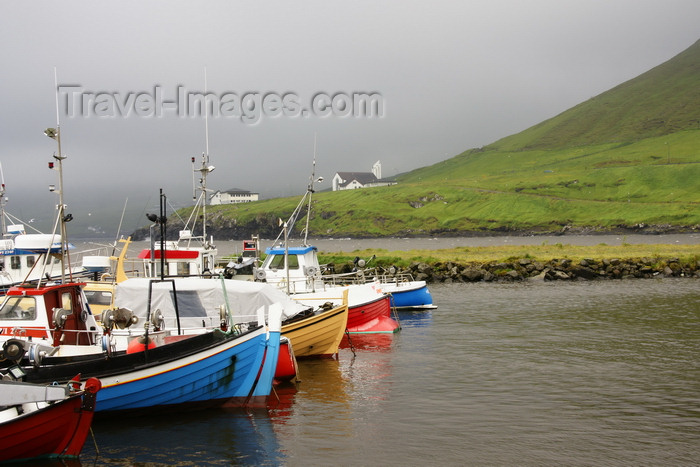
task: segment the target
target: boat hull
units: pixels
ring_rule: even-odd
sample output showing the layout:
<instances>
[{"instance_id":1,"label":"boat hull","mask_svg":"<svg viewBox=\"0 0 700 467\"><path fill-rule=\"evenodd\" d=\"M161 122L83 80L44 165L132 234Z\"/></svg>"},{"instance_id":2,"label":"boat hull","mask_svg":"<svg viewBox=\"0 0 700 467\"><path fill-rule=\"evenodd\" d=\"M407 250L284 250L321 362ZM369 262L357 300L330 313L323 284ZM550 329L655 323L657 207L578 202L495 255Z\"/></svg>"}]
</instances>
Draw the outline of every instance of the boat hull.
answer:
<instances>
[{"instance_id":1,"label":"boat hull","mask_svg":"<svg viewBox=\"0 0 700 467\"><path fill-rule=\"evenodd\" d=\"M389 295L384 295L374 300L357 305L349 306L348 315L347 332L351 334L372 333L392 333L396 332L400 329L399 325L395 320L391 318L391 300Z\"/></svg>"},{"instance_id":2,"label":"boat hull","mask_svg":"<svg viewBox=\"0 0 700 467\"><path fill-rule=\"evenodd\" d=\"M95 404L95 393L85 392L82 396L78 394L31 413L20 416L12 420L0 423L0 462L35 459L40 458L66 458L77 457L80 453L87 438L93 417Z\"/></svg>"},{"instance_id":3,"label":"boat hull","mask_svg":"<svg viewBox=\"0 0 700 467\"><path fill-rule=\"evenodd\" d=\"M216 331L192 337L141 352L129 354L120 352L110 357L99 356L63 357L54 360L47 358L39 368L25 367L27 381L37 383L69 380L69 374L81 373L83 377L98 377L102 383L102 390L98 393L97 408L98 412L129 411L171 407L177 405L212 405L243 406L254 400L265 399L270 393L279 351L279 332L267 332L261 327L246 334L236 337Z\"/></svg>"},{"instance_id":4,"label":"boat hull","mask_svg":"<svg viewBox=\"0 0 700 467\"><path fill-rule=\"evenodd\" d=\"M413 281L394 284L382 284L382 290L391 295L391 304L394 308L401 309L433 309L437 307L433 305L432 295L424 281Z\"/></svg>"},{"instance_id":5,"label":"boat hull","mask_svg":"<svg viewBox=\"0 0 700 467\"><path fill-rule=\"evenodd\" d=\"M281 341L279 355L274 378L274 384L278 384L290 381L296 377L298 373L298 366L294 350L290 341L283 336Z\"/></svg>"},{"instance_id":6,"label":"boat hull","mask_svg":"<svg viewBox=\"0 0 700 467\"><path fill-rule=\"evenodd\" d=\"M293 346L295 355L299 358L312 357L330 357L338 353L338 349L346 328L348 320L348 306L340 306L311 317L287 324L282 325L282 335L290 340Z\"/></svg>"},{"instance_id":7,"label":"boat hull","mask_svg":"<svg viewBox=\"0 0 700 467\"><path fill-rule=\"evenodd\" d=\"M389 295L381 292L378 283L368 283L345 286L335 286L325 285L323 290L305 293L300 293L292 295L295 300L312 306L316 306L324 301L329 301L336 304L343 303L339 296L347 293L348 314L347 333L392 333L400 330L399 324L391 316L391 300Z\"/></svg>"}]
</instances>

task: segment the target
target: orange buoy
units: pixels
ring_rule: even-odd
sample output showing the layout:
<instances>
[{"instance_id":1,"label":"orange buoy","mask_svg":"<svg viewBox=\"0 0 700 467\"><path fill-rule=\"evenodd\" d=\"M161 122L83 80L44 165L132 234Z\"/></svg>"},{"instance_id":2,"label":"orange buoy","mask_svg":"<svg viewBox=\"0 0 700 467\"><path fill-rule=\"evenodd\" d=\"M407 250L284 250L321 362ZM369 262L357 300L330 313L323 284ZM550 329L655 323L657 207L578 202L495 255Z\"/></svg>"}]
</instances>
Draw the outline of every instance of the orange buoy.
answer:
<instances>
[{"instance_id":1,"label":"orange buoy","mask_svg":"<svg viewBox=\"0 0 700 467\"><path fill-rule=\"evenodd\" d=\"M127 348L127 354L130 354L144 351L146 348L151 349L155 348L157 346L153 340L142 335L130 341ZM148 342L147 346L146 344L147 340Z\"/></svg>"}]
</instances>

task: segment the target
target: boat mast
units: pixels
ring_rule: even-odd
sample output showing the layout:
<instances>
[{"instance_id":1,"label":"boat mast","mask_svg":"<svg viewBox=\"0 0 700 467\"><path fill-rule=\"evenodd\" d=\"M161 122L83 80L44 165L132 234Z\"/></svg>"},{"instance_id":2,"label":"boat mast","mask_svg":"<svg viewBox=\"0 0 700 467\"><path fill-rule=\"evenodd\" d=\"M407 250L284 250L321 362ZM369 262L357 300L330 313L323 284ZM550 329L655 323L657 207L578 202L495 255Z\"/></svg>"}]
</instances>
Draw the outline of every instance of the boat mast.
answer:
<instances>
[{"instance_id":1,"label":"boat mast","mask_svg":"<svg viewBox=\"0 0 700 467\"><path fill-rule=\"evenodd\" d=\"M309 225L311 213L311 205L312 195L314 192L314 185L316 160L317 138L315 133L314 138L314 147L313 156L312 171L309 184L307 188L308 195L308 206L307 210L306 223L304 233L304 238L303 245L308 246L307 240L309 229ZM319 181L323 180L321 178Z\"/></svg>"},{"instance_id":2,"label":"boat mast","mask_svg":"<svg viewBox=\"0 0 700 467\"><path fill-rule=\"evenodd\" d=\"M47 128L44 132L45 135L53 139L57 142L57 154L54 153L53 158L57 161L58 179L58 187L59 203L57 207L58 212L56 223L60 224L61 246L61 280L65 283L65 274L67 254L67 238L66 223L72 220L72 215L64 213L66 206L64 202L62 163L67 156L62 155L60 132L60 119L58 99L58 95L57 72L55 67L54 69L56 100L56 128ZM49 169L55 169L53 162L49 162ZM56 233L56 225L53 232ZM49 252L52 246L49 245Z\"/></svg>"},{"instance_id":3,"label":"boat mast","mask_svg":"<svg viewBox=\"0 0 700 467\"><path fill-rule=\"evenodd\" d=\"M205 116L205 152L206 156L203 160L203 166L209 162L209 134L208 119L207 96L208 90L207 73L206 66L204 69L204 95L203 108ZM207 242L206 223L206 208L207 204L206 183L206 174L209 172L202 171L202 185L203 207L203 238L205 243Z\"/></svg>"},{"instance_id":4,"label":"boat mast","mask_svg":"<svg viewBox=\"0 0 700 467\"><path fill-rule=\"evenodd\" d=\"M2 169L2 165L0 162L0 179L1 183L0 188L0 212L1 222L0 220L2 231L0 236L4 236L7 232L6 228L5 207L7 200L5 193L6 189L5 187L4 174Z\"/></svg>"},{"instance_id":5,"label":"boat mast","mask_svg":"<svg viewBox=\"0 0 700 467\"><path fill-rule=\"evenodd\" d=\"M203 231L202 236L205 245L207 243L206 220L207 191L206 182L207 175L212 172L215 168L214 166L208 164L209 160L208 155L202 153L202 163L200 169L194 169L194 172L200 172L200 178L199 180L201 193L200 198L202 205L202 209ZM194 157L192 157L192 162L194 166ZM196 209L198 202L194 204ZM195 195L192 199L196 199Z\"/></svg>"},{"instance_id":6,"label":"boat mast","mask_svg":"<svg viewBox=\"0 0 700 467\"><path fill-rule=\"evenodd\" d=\"M316 136L315 134L314 143L314 153L312 171L307 189L292 213L286 223L288 232L294 231L293 229L306 201L308 195L307 212L306 225L303 231L304 233L303 246L308 246L307 241L309 226L311 207L311 194L315 192L314 185L315 182L321 182L325 179L321 176L315 179L316 151ZM273 245L277 244L283 234L282 230L274 240Z\"/></svg>"},{"instance_id":7,"label":"boat mast","mask_svg":"<svg viewBox=\"0 0 700 467\"><path fill-rule=\"evenodd\" d=\"M213 171L215 167L209 164L209 138L208 115L207 105L206 101L208 92L207 87L207 76L205 67L205 83L204 100L202 108L205 114L205 153L202 154L202 163L200 169L193 169L193 172L200 172L200 188L201 192L200 197L202 204L202 231L203 245L207 247L207 231L206 233L207 223L206 209L207 203L207 194L206 181L207 175ZM198 204L197 200L196 189L194 182L194 174L193 177L193 199L195 202L195 212ZM192 163L194 168L195 158L192 156ZM193 229L196 221L193 220Z\"/></svg>"}]
</instances>

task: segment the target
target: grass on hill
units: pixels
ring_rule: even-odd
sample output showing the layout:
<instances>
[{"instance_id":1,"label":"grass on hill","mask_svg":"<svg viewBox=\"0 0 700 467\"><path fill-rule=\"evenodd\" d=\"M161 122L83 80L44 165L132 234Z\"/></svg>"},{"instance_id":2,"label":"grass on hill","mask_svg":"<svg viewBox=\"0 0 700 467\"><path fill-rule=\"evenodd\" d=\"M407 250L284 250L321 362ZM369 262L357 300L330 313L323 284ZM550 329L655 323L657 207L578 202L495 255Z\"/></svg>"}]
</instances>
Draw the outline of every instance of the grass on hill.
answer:
<instances>
[{"instance_id":1,"label":"grass on hill","mask_svg":"<svg viewBox=\"0 0 700 467\"><path fill-rule=\"evenodd\" d=\"M519 230L558 231L567 226L576 227L593 226L602 230L643 224L700 225L700 130L689 130L661 137L651 138L628 144L605 144L582 148L509 152L493 150L469 151L455 158L402 176L396 186L314 194L310 233L315 236L347 236L356 237L434 235L474 231L515 231ZM208 207L209 222L219 225L249 225L254 233L256 225L276 226L278 218L287 220L301 197L289 197L235 205ZM297 231L305 221L303 214L298 221Z\"/></svg>"},{"instance_id":2,"label":"grass on hill","mask_svg":"<svg viewBox=\"0 0 700 467\"><path fill-rule=\"evenodd\" d=\"M658 67L533 127L480 149L472 149L450 159L401 175L397 186L315 194L310 231L313 236L351 236L355 237L444 235L478 231L559 231L565 228L589 228L604 230L653 224L683 227L700 226L700 45L700 40L685 51ZM260 228L276 228L278 218L288 219L300 197L266 200L249 204L210 207L210 221L221 229L243 224L254 234Z\"/></svg>"}]
</instances>

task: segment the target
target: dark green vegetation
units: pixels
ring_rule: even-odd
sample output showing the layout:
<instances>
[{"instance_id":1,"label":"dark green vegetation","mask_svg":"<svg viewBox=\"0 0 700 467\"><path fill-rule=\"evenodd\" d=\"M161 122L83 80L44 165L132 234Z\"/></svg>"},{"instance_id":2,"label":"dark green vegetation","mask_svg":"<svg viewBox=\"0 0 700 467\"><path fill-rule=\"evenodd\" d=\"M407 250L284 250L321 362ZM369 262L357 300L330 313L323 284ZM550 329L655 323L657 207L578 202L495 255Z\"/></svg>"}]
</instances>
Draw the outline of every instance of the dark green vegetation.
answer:
<instances>
[{"instance_id":1,"label":"dark green vegetation","mask_svg":"<svg viewBox=\"0 0 700 467\"><path fill-rule=\"evenodd\" d=\"M629 231L665 231L697 229L700 223L700 41L666 63L535 126L482 148L469 150L450 159L399 176L397 186L352 191L315 193L310 227L311 236L349 236L356 237L456 235L480 232L486 234L496 232ZM211 232L219 238L244 238L254 233L273 238L279 231L278 218L286 219L299 201L298 197L268 200L244 205L209 207ZM299 180L300 196L306 181Z\"/></svg>"}]
</instances>

